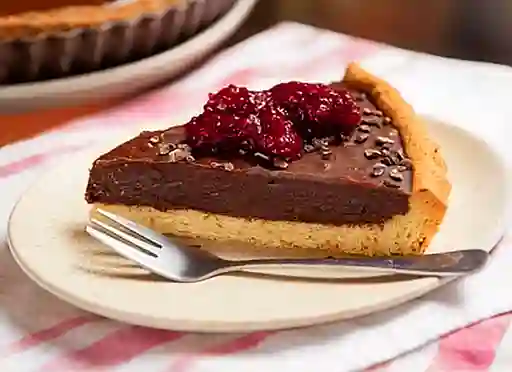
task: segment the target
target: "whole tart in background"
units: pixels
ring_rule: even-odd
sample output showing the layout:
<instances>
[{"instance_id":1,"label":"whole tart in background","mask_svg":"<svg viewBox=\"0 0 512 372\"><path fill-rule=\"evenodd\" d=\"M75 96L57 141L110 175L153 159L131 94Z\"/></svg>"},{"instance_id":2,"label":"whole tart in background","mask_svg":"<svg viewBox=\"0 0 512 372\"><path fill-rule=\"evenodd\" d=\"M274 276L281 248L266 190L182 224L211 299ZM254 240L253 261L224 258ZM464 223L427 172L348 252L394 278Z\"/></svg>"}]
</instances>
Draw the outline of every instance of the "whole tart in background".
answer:
<instances>
[{"instance_id":1,"label":"whole tart in background","mask_svg":"<svg viewBox=\"0 0 512 372\"><path fill-rule=\"evenodd\" d=\"M140 59L165 50L205 28L230 9L235 0L39 0L10 1L0 1L0 85L50 79L89 72L118 65Z\"/></svg>"}]
</instances>

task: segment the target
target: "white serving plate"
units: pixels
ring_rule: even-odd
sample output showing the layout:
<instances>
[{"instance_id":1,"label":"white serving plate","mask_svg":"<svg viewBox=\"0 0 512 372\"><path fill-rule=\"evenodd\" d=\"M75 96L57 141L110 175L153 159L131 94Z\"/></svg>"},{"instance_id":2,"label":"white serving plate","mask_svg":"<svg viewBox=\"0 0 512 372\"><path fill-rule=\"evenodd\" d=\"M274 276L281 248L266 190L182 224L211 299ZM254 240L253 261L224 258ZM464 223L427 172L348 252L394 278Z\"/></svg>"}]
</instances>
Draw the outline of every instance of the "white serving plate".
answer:
<instances>
[{"instance_id":1,"label":"white serving plate","mask_svg":"<svg viewBox=\"0 0 512 372\"><path fill-rule=\"evenodd\" d=\"M55 295L79 307L104 316L139 325L177 330L209 332L236 332L294 327L345 319L385 309L418 297L447 282L438 278L400 278L387 276L378 278L349 278L333 281L314 281L255 276L223 276L193 284L180 284L162 280L129 263L83 232L88 219L89 207L83 199L90 163L99 154L96 150L78 156L47 173L24 194L13 211L8 228L10 246L15 259L30 278ZM504 232L507 188L505 167L501 159L488 144L463 129L430 119L428 123L431 134L442 146L453 188L446 217L430 248L430 252L473 248L492 249Z\"/></svg>"}]
</instances>

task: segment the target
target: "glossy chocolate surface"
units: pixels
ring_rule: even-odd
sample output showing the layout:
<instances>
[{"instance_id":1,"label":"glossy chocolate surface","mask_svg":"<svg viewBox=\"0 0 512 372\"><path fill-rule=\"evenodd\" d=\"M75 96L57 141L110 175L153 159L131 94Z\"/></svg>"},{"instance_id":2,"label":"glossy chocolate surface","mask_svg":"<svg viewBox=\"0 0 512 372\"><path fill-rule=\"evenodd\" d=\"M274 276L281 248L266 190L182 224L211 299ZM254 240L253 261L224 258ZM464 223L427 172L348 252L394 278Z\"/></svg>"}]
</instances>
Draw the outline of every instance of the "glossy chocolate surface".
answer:
<instances>
[{"instance_id":1,"label":"glossy chocolate surface","mask_svg":"<svg viewBox=\"0 0 512 372\"><path fill-rule=\"evenodd\" d=\"M178 160L168 152L168 144L182 143L185 138L184 127L173 128L166 131L145 132L97 159L92 168L85 198L90 203L98 203L151 206L159 210L180 209L192 209L238 217L309 222L338 225L347 224L381 223L395 215L407 213L412 180L411 164L405 157L399 133L393 126L364 95L353 92L363 111L363 120L351 137L339 145L330 145L328 154L317 151L306 153L298 160L277 168L268 159L241 155L227 158L197 157L193 160L185 154Z\"/></svg>"}]
</instances>

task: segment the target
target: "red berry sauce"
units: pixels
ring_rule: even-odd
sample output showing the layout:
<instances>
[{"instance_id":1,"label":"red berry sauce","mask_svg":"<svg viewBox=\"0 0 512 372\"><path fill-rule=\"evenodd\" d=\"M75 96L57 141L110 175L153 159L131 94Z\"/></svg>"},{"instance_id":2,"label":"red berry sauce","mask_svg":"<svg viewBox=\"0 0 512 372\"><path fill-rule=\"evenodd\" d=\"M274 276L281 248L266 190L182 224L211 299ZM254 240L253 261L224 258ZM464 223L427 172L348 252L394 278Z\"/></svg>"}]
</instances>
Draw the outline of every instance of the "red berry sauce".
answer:
<instances>
[{"instance_id":1,"label":"red berry sauce","mask_svg":"<svg viewBox=\"0 0 512 372\"><path fill-rule=\"evenodd\" d=\"M261 153L270 157L280 157L287 160L294 160L300 158L305 143L309 143L315 138L350 134L361 120L361 113L354 99L347 90L334 90L326 85L296 82L281 83L268 90L258 92L230 85L211 95L202 112L185 125L188 143L193 149L219 151L243 150Z\"/></svg>"}]
</instances>

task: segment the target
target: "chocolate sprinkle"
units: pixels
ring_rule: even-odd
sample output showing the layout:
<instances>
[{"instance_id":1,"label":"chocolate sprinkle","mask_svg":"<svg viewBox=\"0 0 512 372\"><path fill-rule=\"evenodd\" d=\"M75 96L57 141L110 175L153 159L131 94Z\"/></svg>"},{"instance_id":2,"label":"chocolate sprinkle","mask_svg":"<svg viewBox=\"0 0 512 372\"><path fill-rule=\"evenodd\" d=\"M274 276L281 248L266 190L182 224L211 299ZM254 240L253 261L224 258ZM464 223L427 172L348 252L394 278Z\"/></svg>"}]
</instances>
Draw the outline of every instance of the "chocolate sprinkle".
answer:
<instances>
[{"instance_id":1,"label":"chocolate sprinkle","mask_svg":"<svg viewBox=\"0 0 512 372\"><path fill-rule=\"evenodd\" d=\"M378 136L376 139L376 144L379 145L390 144L394 144L394 140L390 139L392 138L382 136Z\"/></svg>"},{"instance_id":2,"label":"chocolate sprinkle","mask_svg":"<svg viewBox=\"0 0 512 372\"><path fill-rule=\"evenodd\" d=\"M315 151L315 147L309 144L305 144L307 145L304 145L304 150L306 153L310 153Z\"/></svg>"},{"instance_id":3,"label":"chocolate sprinkle","mask_svg":"<svg viewBox=\"0 0 512 372\"><path fill-rule=\"evenodd\" d=\"M187 157L191 156L190 152L182 148L177 148L173 150L168 154L169 156L169 161L172 163L187 159Z\"/></svg>"},{"instance_id":4,"label":"chocolate sprinkle","mask_svg":"<svg viewBox=\"0 0 512 372\"><path fill-rule=\"evenodd\" d=\"M312 143L315 149L319 150L323 150L328 149L328 141L325 139L313 139Z\"/></svg>"},{"instance_id":5,"label":"chocolate sprinkle","mask_svg":"<svg viewBox=\"0 0 512 372\"><path fill-rule=\"evenodd\" d=\"M327 160L330 159L331 155L332 155L332 151L328 149L327 150L323 150L321 153L321 156L323 160Z\"/></svg>"},{"instance_id":6,"label":"chocolate sprinkle","mask_svg":"<svg viewBox=\"0 0 512 372\"><path fill-rule=\"evenodd\" d=\"M355 136L354 141L357 143L363 143L369 138L369 134L365 133L360 133Z\"/></svg>"},{"instance_id":7,"label":"chocolate sprinkle","mask_svg":"<svg viewBox=\"0 0 512 372\"><path fill-rule=\"evenodd\" d=\"M384 150L390 151L392 147L392 144L387 143L380 145L381 150L382 149L386 149Z\"/></svg>"},{"instance_id":8,"label":"chocolate sprinkle","mask_svg":"<svg viewBox=\"0 0 512 372\"><path fill-rule=\"evenodd\" d=\"M403 181L404 178L402 174L395 168L389 172L389 177L394 180L397 181Z\"/></svg>"},{"instance_id":9,"label":"chocolate sprinkle","mask_svg":"<svg viewBox=\"0 0 512 372\"><path fill-rule=\"evenodd\" d=\"M354 94L354 97L356 101L361 101L359 102L366 100L366 98L367 98L365 93L361 93L357 94Z\"/></svg>"},{"instance_id":10,"label":"chocolate sprinkle","mask_svg":"<svg viewBox=\"0 0 512 372\"><path fill-rule=\"evenodd\" d=\"M224 163L224 169L227 171L233 171L235 169L234 165L230 162L226 162L228 163Z\"/></svg>"},{"instance_id":11,"label":"chocolate sprinkle","mask_svg":"<svg viewBox=\"0 0 512 372\"><path fill-rule=\"evenodd\" d=\"M373 159L382 156L382 152L376 149L366 149L364 152L364 156L368 159Z\"/></svg>"},{"instance_id":12,"label":"chocolate sprinkle","mask_svg":"<svg viewBox=\"0 0 512 372\"><path fill-rule=\"evenodd\" d=\"M258 152L256 152L255 151L254 156L262 159L268 161L270 161L270 158L266 155L262 153Z\"/></svg>"},{"instance_id":13,"label":"chocolate sprinkle","mask_svg":"<svg viewBox=\"0 0 512 372\"><path fill-rule=\"evenodd\" d=\"M152 136L149 140L150 143L152 144L156 144L160 142L160 137L158 136Z\"/></svg>"},{"instance_id":14,"label":"chocolate sprinkle","mask_svg":"<svg viewBox=\"0 0 512 372\"><path fill-rule=\"evenodd\" d=\"M399 160L400 161L406 160L404 159L406 158L403 152L399 150L395 152L397 157Z\"/></svg>"},{"instance_id":15,"label":"chocolate sprinkle","mask_svg":"<svg viewBox=\"0 0 512 372\"><path fill-rule=\"evenodd\" d=\"M212 168L216 168L223 169L227 171L233 171L234 169L234 165L230 162L225 162L221 163L212 161L214 162L209 163Z\"/></svg>"},{"instance_id":16,"label":"chocolate sprinkle","mask_svg":"<svg viewBox=\"0 0 512 372\"><path fill-rule=\"evenodd\" d=\"M171 143L160 143L158 147L158 154L162 156L168 155L169 153L175 149L175 145Z\"/></svg>"},{"instance_id":17,"label":"chocolate sprinkle","mask_svg":"<svg viewBox=\"0 0 512 372\"><path fill-rule=\"evenodd\" d=\"M185 151L190 152L192 151L192 148L188 145L184 143L180 143L176 145L177 148Z\"/></svg>"},{"instance_id":18,"label":"chocolate sprinkle","mask_svg":"<svg viewBox=\"0 0 512 372\"><path fill-rule=\"evenodd\" d=\"M278 157L274 158L273 159L273 164L276 168L281 169L287 169L289 165L288 162L281 158L276 158Z\"/></svg>"},{"instance_id":19,"label":"chocolate sprinkle","mask_svg":"<svg viewBox=\"0 0 512 372\"><path fill-rule=\"evenodd\" d=\"M381 120L377 117L367 117L362 119L362 122L369 125L379 127L380 129L381 125Z\"/></svg>"},{"instance_id":20,"label":"chocolate sprinkle","mask_svg":"<svg viewBox=\"0 0 512 372\"><path fill-rule=\"evenodd\" d=\"M384 117L384 124L388 125L389 124L390 124L392 120L391 119L390 117Z\"/></svg>"},{"instance_id":21,"label":"chocolate sprinkle","mask_svg":"<svg viewBox=\"0 0 512 372\"><path fill-rule=\"evenodd\" d=\"M404 155L402 152L398 151L393 151L386 148L382 148L381 150L382 156L383 154L384 159L382 159L382 162L387 165L405 165L401 163L406 160Z\"/></svg>"},{"instance_id":22,"label":"chocolate sprinkle","mask_svg":"<svg viewBox=\"0 0 512 372\"><path fill-rule=\"evenodd\" d=\"M383 175L384 174L387 167L383 164L382 163L378 163L373 166L371 173L370 173L372 177L379 177Z\"/></svg>"},{"instance_id":23,"label":"chocolate sprinkle","mask_svg":"<svg viewBox=\"0 0 512 372\"><path fill-rule=\"evenodd\" d=\"M371 131L371 127L367 125L363 124L361 125L359 125L357 129L362 132L366 133L370 133Z\"/></svg>"},{"instance_id":24,"label":"chocolate sprinkle","mask_svg":"<svg viewBox=\"0 0 512 372\"><path fill-rule=\"evenodd\" d=\"M363 110L363 114L368 115L373 114L373 111L372 110L368 108L364 108Z\"/></svg>"},{"instance_id":25,"label":"chocolate sprinkle","mask_svg":"<svg viewBox=\"0 0 512 372\"><path fill-rule=\"evenodd\" d=\"M400 166L405 167L406 170L411 169L412 169L412 162L411 160L406 158L407 159L403 159L400 163Z\"/></svg>"},{"instance_id":26,"label":"chocolate sprinkle","mask_svg":"<svg viewBox=\"0 0 512 372\"><path fill-rule=\"evenodd\" d=\"M399 152L395 151L391 151L389 155L389 157L392 163L396 165L400 164L400 163L403 159L403 155Z\"/></svg>"},{"instance_id":27,"label":"chocolate sprinkle","mask_svg":"<svg viewBox=\"0 0 512 372\"><path fill-rule=\"evenodd\" d=\"M388 156L385 157L380 161L384 164L389 166L394 165L394 163L392 159Z\"/></svg>"}]
</instances>

